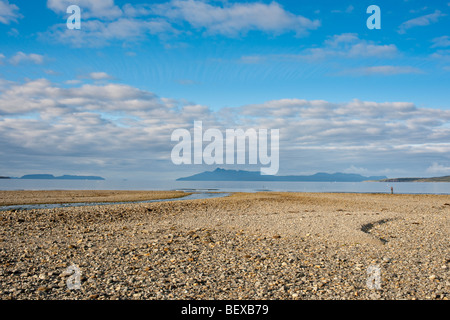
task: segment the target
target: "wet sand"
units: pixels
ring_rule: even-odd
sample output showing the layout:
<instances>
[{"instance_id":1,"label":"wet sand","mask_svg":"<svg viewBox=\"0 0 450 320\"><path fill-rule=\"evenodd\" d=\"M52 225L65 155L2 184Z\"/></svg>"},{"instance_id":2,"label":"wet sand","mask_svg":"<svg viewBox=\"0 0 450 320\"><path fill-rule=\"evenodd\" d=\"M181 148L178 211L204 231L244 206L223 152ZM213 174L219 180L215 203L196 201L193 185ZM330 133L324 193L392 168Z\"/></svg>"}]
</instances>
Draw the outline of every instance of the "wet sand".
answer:
<instances>
[{"instance_id":1,"label":"wet sand","mask_svg":"<svg viewBox=\"0 0 450 320\"><path fill-rule=\"evenodd\" d=\"M333 194L329 193L271 193L238 193L226 198L172 202L129 204L23 211L0 213L0 299L446 299L450 298L450 245L450 195ZM73 264L82 271L81 290L68 290L66 268ZM379 272L380 287L366 283L375 267ZM75 194L62 192L51 197L66 200ZM19 192L15 197L29 200L39 198ZM82 191L84 198L98 197L97 192ZM119 202L125 199L113 194Z\"/></svg>"},{"instance_id":2,"label":"wet sand","mask_svg":"<svg viewBox=\"0 0 450 320\"><path fill-rule=\"evenodd\" d=\"M75 203L90 202L125 202L140 201L162 199L167 199L181 197L190 194L180 191L117 191L101 190L97 191L81 190L61 190L39 191L27 191L0 191L0 206L14 205L43 204Z\"/></svg>"}]
</instances>

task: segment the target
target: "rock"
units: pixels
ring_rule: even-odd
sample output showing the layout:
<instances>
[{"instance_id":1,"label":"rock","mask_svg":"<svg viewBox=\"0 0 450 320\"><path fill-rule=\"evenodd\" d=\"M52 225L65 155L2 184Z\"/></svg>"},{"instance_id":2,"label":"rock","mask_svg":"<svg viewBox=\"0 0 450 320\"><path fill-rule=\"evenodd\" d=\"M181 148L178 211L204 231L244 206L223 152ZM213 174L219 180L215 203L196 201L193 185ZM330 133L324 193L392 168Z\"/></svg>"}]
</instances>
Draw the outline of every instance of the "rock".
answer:
<instances>
[{"instance_id":1,"label":"rock","mask_svg":"<svg viewBox=\"0 0 450 320\"><path fill-rule=\"evenodd\" d=\"M315 200L313 195L308 195L307 201L302 201L303 195L289 194L281 201L275 199L284 195L236 195L237 201L230 199L217 201L167 202L141 205L133 204L45 210L36 210L22 226L16 223L17 215L9 220L0 214L0 238L5 239L0 245L0 296L5 299L212 299L321 299L447 299L449 282L447 278L449 247L444 240L446 231L438 226L448 222L447 215L440 215L437 220L431 207L438 200L418 195L399 197L392 204L381 195L357 195L362 199L355 204L345 195L320 195L319 199L331 197L332 201ZM82 290L68 290L66 281L73 273L66 273L64 269L73 264L82 267ZM382 290L369 290L366 285L367 269L370 265L380 265ZM362 235L358 225L374 222L370 235L355 239L345 238L346 234ZM389 243L383 247L370 241L374 238L390 239ZM344 214L337 214L334 209L342 207L345 198ZM375 223L378 218L391 219L385 223ZM150 215L145 206L155 208ZM69 248L69 244L79 245L79 249ZM385 210L375 209L382 202ZM374 210L382 212L378 217L373 214ZM271 215L275 211L279 212L276 219ZM420 228L411 223L420 221ZM337 239L331 237L335 228ZM346 217L345 212L352 212L352 216ZM342 222L347 228L338 229Z\"/></svg>"}]
</instances>

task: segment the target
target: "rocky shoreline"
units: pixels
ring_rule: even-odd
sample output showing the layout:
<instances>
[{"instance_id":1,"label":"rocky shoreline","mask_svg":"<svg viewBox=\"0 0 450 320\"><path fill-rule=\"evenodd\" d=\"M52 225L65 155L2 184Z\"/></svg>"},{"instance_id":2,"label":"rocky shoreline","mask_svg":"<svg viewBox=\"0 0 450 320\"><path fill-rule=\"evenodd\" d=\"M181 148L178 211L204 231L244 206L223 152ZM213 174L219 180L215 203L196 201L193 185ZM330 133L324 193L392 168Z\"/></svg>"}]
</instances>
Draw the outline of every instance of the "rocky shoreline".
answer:
<instances>
[{"instance_id":1,"label":"rocky shoreline","mask_svg":"<svg viewBox=\"0 0 450 320\"><path fill-rule=\"evenodd\" d=\"M450 225L450 196L439 195L327 194L323 193L238 193L226 198L138 204L127 204L8 212L0 212L0 299L301 299L450 299L450 248L448 244ZM80 270L81 289L69 290L67 281L72 275L66 269L73 265ZM379 289L367 286L368 270L371 265L379 269L381 285Z\"/></svg>"}]
</instances>

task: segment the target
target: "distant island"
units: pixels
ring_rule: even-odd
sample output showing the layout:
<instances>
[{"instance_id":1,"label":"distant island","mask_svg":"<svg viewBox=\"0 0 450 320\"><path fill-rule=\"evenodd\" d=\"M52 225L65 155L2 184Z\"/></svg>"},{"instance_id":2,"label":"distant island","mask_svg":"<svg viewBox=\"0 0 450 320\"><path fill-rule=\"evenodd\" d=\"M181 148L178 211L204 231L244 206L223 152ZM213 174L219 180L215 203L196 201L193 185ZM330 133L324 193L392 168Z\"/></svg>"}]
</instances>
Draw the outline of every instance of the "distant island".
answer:
<instances>
[{"instance_id":1,"label":"distant island","mask_svg":"<svg viewBox=\"0 0 450 320\"><path fill-rule=\"evenodd\" d=\"M361 182L369 180L376 180L387 179L387 176L377 176L365 177L358 174L336 173L332 174L326 173L317 173L313 175L308 175L304 176L300 175L278 176L261 175L259 171L229 170L217 168L215 171L207 171L187 177L177 179L177 181L282 181L305 182Z\"/></svg>"},{"instance_id":2,"label":"distant island","mask_svg":"<svg viewBox=\"0 0 450 320\"><path fill-rule=\"evenodd\" d=\"M423 178L399 178L383 179L377 181L379 182L450 182L450 176L445 176L441 177Z\"/></svg>"},{"instance_id":3,"label":"distant island","mask_svg":"<svg viewBox=\"0 0 450 320\"><path fill-rule=\"evenodd\" d=\"M2 176L0 176L0 179L12 179L10 177Z\"/></svg>"},{"instance_id":4,"label":"distant island","mask_svg":"<svg viewBox=\"0 0 450 320\"><path fill-rule=\"evenodd\" d=\"M59 180L105 180L104 178L97 176L84 176L70 175L56 176L49 174L32 174L28 175L25 175L18 179L41 179L52 180L50 179Z\"/></svg>"}]
</instances>

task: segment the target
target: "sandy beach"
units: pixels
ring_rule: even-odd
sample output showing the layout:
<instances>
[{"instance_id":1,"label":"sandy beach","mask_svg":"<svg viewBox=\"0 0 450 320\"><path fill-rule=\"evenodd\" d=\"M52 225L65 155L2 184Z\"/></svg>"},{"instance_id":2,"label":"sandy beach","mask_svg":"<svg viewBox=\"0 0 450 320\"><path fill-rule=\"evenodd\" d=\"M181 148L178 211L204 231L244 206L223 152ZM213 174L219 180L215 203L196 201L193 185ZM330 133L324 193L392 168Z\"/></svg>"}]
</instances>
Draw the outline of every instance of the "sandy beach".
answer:
<instances>
[{"instance_id":1,"label":"sandy beach","mask_svg":"<svg viewBox=\"0 0 450 320\"><path fill-rule=\"evenodd\" d=\"M0 299L312 299L450 299L450 195L416 195L309 193L265 193L237 193L225 198L168 202L0 212ZM178 197L178 192L68 191L1 191L0 205L10 204L103 201L131 201ZM67 286L68 273L66 269L73 264L81 270L81 290L69 290ZM367 280L374 269L379 271L380 287L369 286Z\"/></svg>"}]
</instances>

